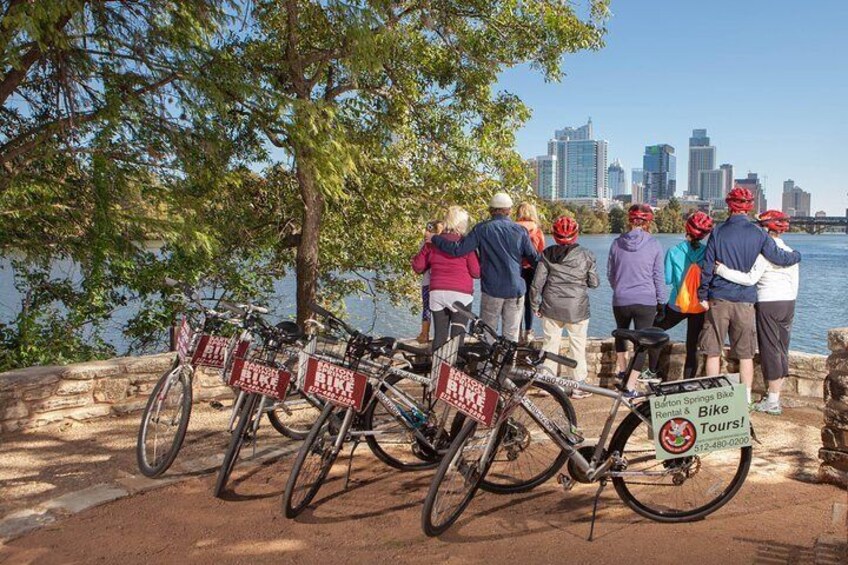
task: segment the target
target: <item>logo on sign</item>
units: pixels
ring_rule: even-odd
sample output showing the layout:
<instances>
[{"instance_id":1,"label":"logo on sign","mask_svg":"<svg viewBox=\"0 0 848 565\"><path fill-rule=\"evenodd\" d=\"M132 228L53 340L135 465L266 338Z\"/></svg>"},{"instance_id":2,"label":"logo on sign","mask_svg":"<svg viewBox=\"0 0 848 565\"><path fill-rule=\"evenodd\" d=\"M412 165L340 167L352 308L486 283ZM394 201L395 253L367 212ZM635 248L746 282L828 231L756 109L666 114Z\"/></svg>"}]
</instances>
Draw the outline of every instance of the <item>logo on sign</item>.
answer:
<instances>
[{"instance_id":1,"label":"logo on sign","mask_svg":"<svg viewBox=\"0 0 848 565\"><path fill-rule=\"evenodd\" d=\"M206 366L216 368L223 368L227 351L229 344L229 338L220 336L202 335L199 342L192 360L192 364L196 366Z\"/></svg>"},{"instance_id":2,"label":"logo on sign","mask_svg":"<svg viewBox=\"0 0 848 565\"><path fill-rule=\"evenodd\" d=\"M367 376L349 369L311 357L308 357L303 389L306 393L315 395L341 407L352 407L359 411L363 408L365 393L367 385Z\"/></svg>"},{"instance_id":3,"label":"logo on sign","mask_svg":"<svg viewBox=\"0 0 848 565\"><path fill-rule=\"evenodd\" d=\"M282 369L267 365L242 359L236 359L233 363L229 384L247 392L256 393L275 398L281 401L285 399L291 377L290 373Z\"/></svg>"},{"instance_id":4,"label":"logo on sign","mask_svg":"<svg viewBox=\"0 0 848 565\"><path fill-rule=\"evenodd\" d=\"M496 390L486 386L446 363L442 363L439 372L439 378L436 389L436 397L468 416L482 424L488 426L492 425L497 408L499 395Z\"/></svg>"},{"instance_id":5,"label":"logo on sign","mask_svg":"<svg viewBox=\"0 0 848 565\"><path fill-rule=\"evenodd\" d=\"M668 452L675 455L685 453L695 445L697 434L694 424L686 418L671 418L660 428L659 437L659 441L662 447Z\"/></svg>"}]
</instances>

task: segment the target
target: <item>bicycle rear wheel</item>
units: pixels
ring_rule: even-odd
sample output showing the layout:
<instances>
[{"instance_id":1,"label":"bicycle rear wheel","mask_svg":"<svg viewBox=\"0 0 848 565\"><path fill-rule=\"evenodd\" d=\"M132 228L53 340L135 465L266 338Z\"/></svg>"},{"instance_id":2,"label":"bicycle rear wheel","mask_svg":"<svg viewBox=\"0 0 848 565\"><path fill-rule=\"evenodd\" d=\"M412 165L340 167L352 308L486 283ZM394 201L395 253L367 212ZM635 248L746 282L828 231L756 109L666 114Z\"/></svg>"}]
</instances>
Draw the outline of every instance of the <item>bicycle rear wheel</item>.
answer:
<instances>
[{"instance_id":1,"label":"bicycle rear wheel","mask_svg":"<svg viewBox=\"0 0 848 565\"><path fill-rule=\"evenodd\" d=\"M216 482L213 493L214 497L219 497L224 491L230 476L234 468L242 447L252 429L258 402L262 397L258 394L251 393L243 400L237 424L232 433L231 440L218 473Z\"/></svg>"},{"instance_id":2,"label":"bicycle rear wheel","mask_svg":"<svg viewBox=\"0 0 848 565\"><path fill-rule=\"evenodd\" d=\"M620 498L632 509L640 515L659 522L685 522L699 520L716 511L729 501L740 489L748 473L752 456L752 447L725 450L662 461L656 459L654 445L648 424L635 414L629 414L618 427L610 443L610 453L618 452L626 463L613 469L612 482ZM650 421L649 407L643 406L639 411Z\"/></svg>"},{"instance_id":3,"label":"bicycle rear wheel","mask_svg":"<svg viewBox=\"0 0 848 565\"><path fill-rule=\"evenodd\" d=\"M503 437L489 471L481 482L480 488L485 491L500 494L510 494L526 492L547 481L562 468L568 457L535 420L525 407L519 405L503 424ZM577 423L574 409L565 393L559 388L548 383L534 382L526 392L527 397L546 416L552 421L566 429ZM526 384L527 380L516 380L515 384L520 388Z\"/></svg>"},{"instance_id":4,"label":"bicycle rear wheel","mask_svg":"<svg viewBox=\"0 0 848 565\"><path fill-rule=\"evenodd\" d=\"M161 475L172 465L182 446L190 418L192 406L192 374L189 367L176 364L161 377L151 392L141 419L137 440L136 452L138 468L144 476L153 478Z\"/></svg>"},{"instance_id":5,"label":"bicycle rear wheel","mask_svg":"<svg viewBox=\"0 0 848 565\"><path fill-rule=\"evenodd\" d=\"M322 412L323 404L314 399L307 396L293 386L291 386L285 400L267 413L268 419L276 431L280 434L295 440L301 440L305 439L313 425Z\"/></svg>"},{"instance_id":6,"label":"bicycle rear wheel","mask_svg":"<svg viewBox=\"0 0 848 565\"><path fill-rule=\"evenodd\" d=\"M483 429L478 432L477 422L468 419L463 426L448 451L444 456L431 484L422 509L422 528L427 536L437 536L447 530L461 515L473 498L488 470L493 458L491 455L484 459L485 448L492 441L496 442L489 453L494 454L503 435L500 428Z\"/></svg>"},{"instance_id":7,"label":"bicycle rear wheel","mask_svg":"<svg viewBox=\"0 0 848 565\"><path fill-rule=\"evenodd\" d=\"M286 517L294 518L308 506L322 485L339 454L342 445L338 440L346 434L352 420L353 409L343 409L327 403L318 419L317 419L300 449L287 482L283 498L283 510ZM344 421L339 417L345 416Z\"/></svg>"}]
</instances>

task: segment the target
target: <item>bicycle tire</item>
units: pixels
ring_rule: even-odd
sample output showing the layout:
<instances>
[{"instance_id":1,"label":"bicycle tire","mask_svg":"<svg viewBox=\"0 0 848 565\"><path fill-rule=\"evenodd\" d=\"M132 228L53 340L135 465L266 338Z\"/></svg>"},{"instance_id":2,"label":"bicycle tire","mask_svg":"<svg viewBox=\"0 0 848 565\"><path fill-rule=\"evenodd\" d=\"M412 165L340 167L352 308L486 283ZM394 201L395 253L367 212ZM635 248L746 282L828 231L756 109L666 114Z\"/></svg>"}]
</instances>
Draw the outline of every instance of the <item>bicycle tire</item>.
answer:
<instances>
[{"instance_id":1,"label":"bicycle tire","mask_svg":"<svg viewBox=\"0 0 848 565\"><path fill-rule=\"evenodd\" d=\"M715 455L714 461L722 457L732 458L737 449L708 453L703 456L692 456L669 460L676 463L664 463L654 459L668 468L667 465L678 465L681 471L694 467L697 461L697 470L680 485L665 483L655 490L662 490L661 500L666 504L666 508L654 508L645 498L634 493L627 481L622 476L613 476L612 481L617 494L631 509L642 516L658 522L671 523L689 522L699 520L716 511L733 498L744 482L750 467L753 449L749 446L738 449L739 459L732 477L718 495L710 499L707 503L688 509L669 509L667 506L674 493L671 489L681 487L699 474L704 470L703 461ZM635 414L631 413L621 423L616 430L610 443L610 453L618 453L626 458L628 441L638 429L640 425L645 425L647 434L647 424ZM649 409L646 402L638 411L650 421ZM715 489L715 481L710 481L706 493ZM653 440L649 438L651 452L653 454ZM644 454L643 459L648 460L651 456ZM645 485L642 483L632 483L632 486ZM639 453L645 453L646 449L640 449ZM691 500L691 495L686 499Z\"/></svg>"},{"instance_id":2,"label":"bicycle tire","mask_svg":"<svg viewBox=\"0 0 848 565\"><path fill-rule=\"evenodd\" d=\"M281 408L277 408L267 412L268 419L274 429L280 434L291 439L300 441L306 438L316 418L320 415L323 404L319 403L315 404L304 396L301 391L292 388L286 398L283 404L289 403L293 401L300 401L310 403L317 411L316 417L304 422L303 426L294 425L285 421L286 417L280 417L279 411L286 412Z\"/></svg>"},{"instance_id":3,"label":"bicycle tire","mask_svg":"<svg viewBox=\"0 0 848 565\"><path fill-rule=\"evenodd\" d=\"M173 366L160 377L150 394L143 413L137 437L136 452L137 465L141 473L146 477L153 478L160 476L170 468L182 447L191 415L193 398L192 393L192 374L188 367L179 365L176 360ZM160 399L160 393L177 370L176 378L179 383L182 395L176 399L180 410L174 435L166 452L160 457L156 457L156 448L154 444L152 462L148 456L146 443L149 438L151 423L160 424L161 410L167 399L176 390L173 384L164 392L165 396Z\"/></svg>"},{"instance_id":4,"label":"bicycle tire","mask_svg":"<svg viewBox=\"0 0 848 565\"><path fill-rule=\"evenodd\" d=\"M299 450L286 484L282 502L284 515L291 519L300 514L311 502L326 478L339 453L334 450L332 441L325 445L325 433L329 432L332 436L332 423L330 419L337 410L342 413L353 409L341 409L328 402ZM312 483L305 485L298 485L306 460L311 455L320 455L320 465ZM306 492L301 500L293 501L296 489ZM347 430L339 430L339 433L346 433Z\"/></svg>"},{"instance_id":5,"label":"bicycle tire","mask_svg":"<svg viewBox=\"0 0 848 565\"><path fill-rule=\"evenodd\" d=\"M220 468L217 475L216 482L213 492L213 496L220 498L226 488L228 482L245 440L245 435L249 426L254 422L254 416L257 406L257 402L262 396L258 394L252 393L243 401L239 415L239 419L231 435L231 439Z\"/></svg>"},{"instance_id":6,"label":"bicycle tire","mask_svg":"<svg viewBox=\"0 0 848 565\"><path fill-rule=\"evenodd\" d=\"M518 407L513 414L519 414L508 419L502 440L500 441L498 451L485 478L481 481L480 490L497 494L516 494L526 492L546 482L560 470L569 457L554 441L549 439L542 428L531 418L525 407ZM529 464L533 464L532 458L536 456L529 451L530 446L540 443L530 439L531 444L521 449L520 444L524 438L532 438L535 434L527 429L527 425L519 419L523 416L524 420L536 427L539 435L549 442L543 445L544 449L537 450L540 460L550 459L550 465L542 461L541 471L532 470L529 477L518 477L522 460L532 459ZM527 393L532 393L533 387L543 390L562 408L562 417L575 427L577 423L576 413L568 397L562 389L552 384L534 381ZM510 442L511 431L520 427L514 442ZM516 379L515 384L520 387L526 384L526 379ZM545 413L549 419L557 421L560 415ZM519 443L519 451L509 449Z\"/></svg>"},{"instance_id":7,"label":"bicycle tire","mask_svg":"<svg viewBox=\"0 0 848 565\"><path fill-rule=\"evenodd\" d=\"M430 449L420 446L418 454L413 450L422 443L413 438L409 445L409 459L402 459L391 453L389 448L381 444L376 435L367 435L365 439L368 446L374 455L381 461L391 467L403 471L409 471L433 469L438 466L440 459L436 456L429 456L425 453ZM362 429L366 431L374 431L375 412L379 409L386 409L377 398L370 402L363 416ZM386 410L387 416L392 416L400 428L409 430L410 426L406 421L393 415ZM386 380L389 384L393 385L402 380L398 375L391 375ZM385 393L386 388L381 386L381 391ZM429 416L430 409L423 411ZM444 442L447 448L448 442Z\"/></svg>"},{"instance_id":8,"label":"bicycle tire","mask_svg":"<svg viewBox=\"0 0 848 565\"><path fill-rule=\"evenodd\" d=\"M474 440L474 436L477 429L477 422L469 419L465 423L448 450L443 457L426 495L422 509L422 529L427 536L432 537L440 535L453 525L471 502L488 470L490 464L493 457L489 456L489 461L477 461L478 470L469 479L468 475L476 471L467 467L463 470L458 469L463 465L457 459L462 453L469 442ZM439 500L439 495L446 480L450 483L446 487L449 492L458 475L463 482L464 491L459 502L446 518L435 524L433 518L433 513ZM497 447L491 452L495 453L502 437L499 428L488 430L484 438L487 442L491 433L497 433L499 437L495 439Z\"/></svg>"}]
</instances>

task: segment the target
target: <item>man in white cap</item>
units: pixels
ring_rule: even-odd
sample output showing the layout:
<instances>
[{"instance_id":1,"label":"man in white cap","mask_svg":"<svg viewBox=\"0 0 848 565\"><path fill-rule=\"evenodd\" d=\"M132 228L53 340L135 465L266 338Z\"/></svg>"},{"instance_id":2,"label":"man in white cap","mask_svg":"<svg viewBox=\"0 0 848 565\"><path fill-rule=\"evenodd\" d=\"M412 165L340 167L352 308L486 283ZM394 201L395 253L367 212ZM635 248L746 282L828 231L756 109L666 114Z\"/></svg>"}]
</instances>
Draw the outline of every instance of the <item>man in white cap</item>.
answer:
<instances>
[{"instance_id":1,"label":"man in white cap","mask_svg":"<svg viewBox=\"0 0 848 565\"><path fill-rule=\"evenodd\" d=\"M481 284L482 296L480 318L496 330L501 322L501 335L513 341L518 341L526 284L521 275L521 262L524 257L535 264L539 259L539 255L530 240L527 230L509 218L513 202L511 197L503 192L497 192L489 203L490 219L479 223L464 237L455 242L435 235L431 240L435 247L444 252L456 256L463 256L468 253L479 250L481 269Z\"/></svg>"}]
</instances>

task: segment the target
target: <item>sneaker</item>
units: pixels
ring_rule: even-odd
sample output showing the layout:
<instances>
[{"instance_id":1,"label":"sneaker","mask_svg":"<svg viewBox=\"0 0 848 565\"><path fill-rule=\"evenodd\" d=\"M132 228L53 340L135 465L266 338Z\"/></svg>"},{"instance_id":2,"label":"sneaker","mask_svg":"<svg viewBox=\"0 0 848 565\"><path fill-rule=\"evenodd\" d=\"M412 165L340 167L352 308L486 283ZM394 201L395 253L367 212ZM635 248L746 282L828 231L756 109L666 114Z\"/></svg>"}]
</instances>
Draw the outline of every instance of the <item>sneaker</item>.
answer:
<instances>
[{"instance_id":1,"label":"sneaker","mask_svg":"<svg viewBox=\"0 0 848 565\"><path fill-rule=\"evenodd\" d=\"M571 399L579 400L591 397L593 394L585 391L574 389L571 394Z\"/></svg>"},{"instance_id":2,"label":"sneaker","mask_svg":"<svg viewBox=\"0 0 848 565\"><path fill-rule=\"evenodd\" d=\"M752 411L764 413L777 416L782 414L782 408L779 401L774 403L769 402L767 398L763 398L760 402L755 403L751 406Z\"/></svg>"},{"instance_id":3,"label":"sneaker","mask_svg":"<svg viewBox=\"0 0 848 565\"><path fill-rule=\"evenodd\" d=\"M644 369L641 373L637 379L637 382L644 384L658 384L662 382L657 373L654 372L649 369Z\"/></svg>"},{"instance_id":4,"label":"sneaker","mask_svg":"<svg viewBox=\"0 0 848 565\"><path fill-rule=\"evenodd\" d=\"M615 376L616 379L623 382L624 380L625 382L626 378L625 372L621 371L623 372L617 372Z\"/></svg>"},{"instance_id":5,"label":"sneaker","mask_svg":"<svg viewBox=\"0 0 848 565\"><path fill-rule=\"evenodd\" d=\"M527 345L532 345L532 344L535 340L535 336L533 331L529 329L524 336L523 342Z\"/></svg>"},{"instance_id":6,"label":"sneaker","mask_svg":"<svg viewBox=\"0 0 848 565\"><path fill-rule=\"evenodd\" d=\"M632 401L643 397L643 394L636 390L624 390L622 396L623 399Z\"/></svg>"}]
</instances>

